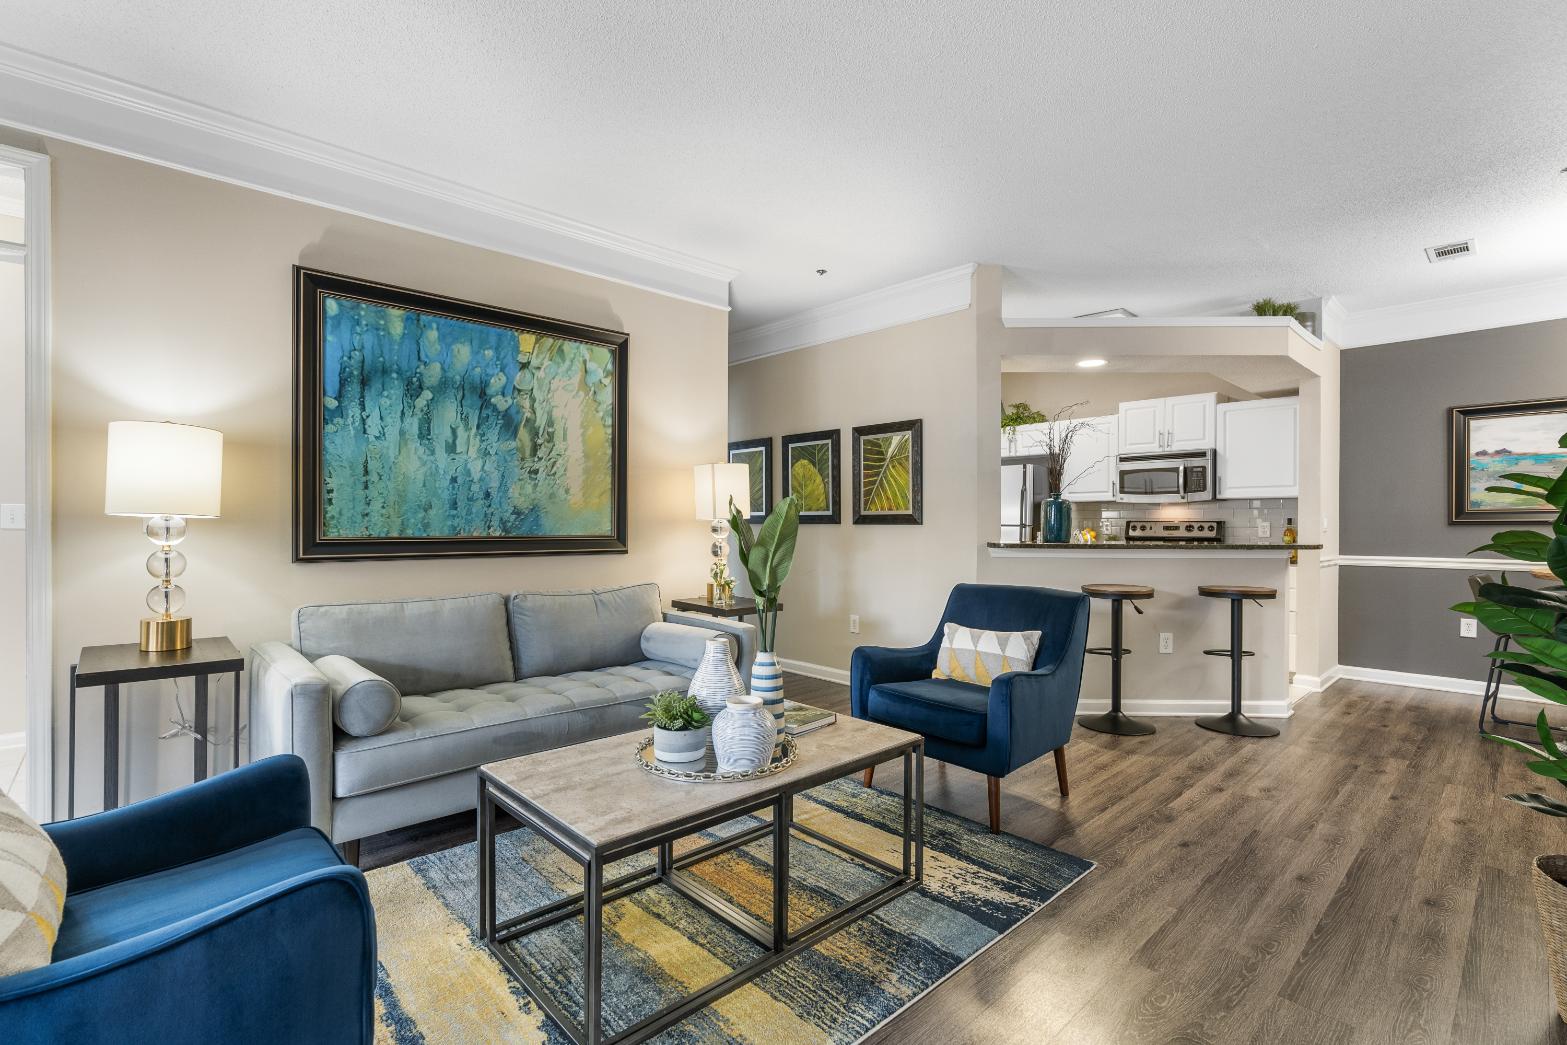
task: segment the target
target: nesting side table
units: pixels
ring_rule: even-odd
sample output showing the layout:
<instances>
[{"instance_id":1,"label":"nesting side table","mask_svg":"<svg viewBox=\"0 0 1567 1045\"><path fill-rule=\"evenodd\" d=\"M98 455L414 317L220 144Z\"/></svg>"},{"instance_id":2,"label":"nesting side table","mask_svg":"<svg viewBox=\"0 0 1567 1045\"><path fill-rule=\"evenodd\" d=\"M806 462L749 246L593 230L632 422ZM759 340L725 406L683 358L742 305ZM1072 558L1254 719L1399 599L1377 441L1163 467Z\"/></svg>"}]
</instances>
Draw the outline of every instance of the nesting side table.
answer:
<instances>
[{"instance_id":1,"label":"nesting side table","mask_svg":"<svg viewBox=\"0 0 1567 1045\"><path fill-rule=\"evenodd\" d=\"M194 720L203 732L208 724L209 676L233 672L234 764L239 765L240 673L244 667L244 657L227 637L197 638L188 649L165 652L143 652L137 643L83 647L77 662L69 671L68 817L74 817L75 785L77 689L95 686L103 687L104 731L104 810L115 809L119 803L120 686L125 683L180 678L194 678ZM198 782L208 776L207 742L204 736L194 737L193 776Z\"/></svg>"}]
</instances>

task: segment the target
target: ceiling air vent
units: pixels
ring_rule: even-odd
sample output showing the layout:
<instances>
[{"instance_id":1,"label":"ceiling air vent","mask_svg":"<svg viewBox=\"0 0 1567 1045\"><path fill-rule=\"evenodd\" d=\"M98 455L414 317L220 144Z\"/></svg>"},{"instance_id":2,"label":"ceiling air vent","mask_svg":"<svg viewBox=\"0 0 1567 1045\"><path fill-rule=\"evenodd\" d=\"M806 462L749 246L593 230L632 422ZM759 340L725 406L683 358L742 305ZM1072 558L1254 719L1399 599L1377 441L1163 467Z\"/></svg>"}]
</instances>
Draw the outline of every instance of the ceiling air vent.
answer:
<instances>
[{"instance_id":1,"label":"ceiling air vent","mask_svg":"<svg viewBox=\"0 0 1567 1045\"><path fill-rule=\"evenodd\" d=\"M1463 257L1474 253L1474 243L1473 239L1429 247L1424 249L1429 261L1433 263Z\"/></svg>"}]
</instances>

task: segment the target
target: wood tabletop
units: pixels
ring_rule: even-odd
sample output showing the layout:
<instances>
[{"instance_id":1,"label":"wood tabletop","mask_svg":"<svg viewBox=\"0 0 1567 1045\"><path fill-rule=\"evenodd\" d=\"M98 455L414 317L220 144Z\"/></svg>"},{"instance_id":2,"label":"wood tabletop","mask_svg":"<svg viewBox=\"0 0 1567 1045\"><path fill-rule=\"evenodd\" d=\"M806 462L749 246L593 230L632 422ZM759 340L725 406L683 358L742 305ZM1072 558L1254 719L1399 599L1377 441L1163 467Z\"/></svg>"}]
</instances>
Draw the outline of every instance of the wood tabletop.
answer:
<instances>
[{"instance_id":1,"label":"wood tabletop","mask_svg":"<svg viewBox=\"0 0 1567 1045\"><path fill-rule=\"evenodd\" d=\"M164 652L148 652L140 650L138 642L83 647L78 659L76 680L79 687L232 672L244 669L244 657L226 636L198 638L187 649Z\"/></svg>"},{"instance_id":2,"label":"wood tabletop","mask_svg":"<svg viewBox=\"0 0 1567 1045\"><path fill-rule=\"evenodd\" d=\"M753 598L735 596L727 605L710 602L704 597L678 598L671 600L671 608L678 611L700 613L723 618L734 618L757 614L758 608ZM782 609L781 603L778 608Z\"/></svg>"},{"instance_id":3,"label":"wood tabletop","mask_svg":"<svg viewBox=\"0 0 1567 1045\"><path fill-rule=\"evenodd\" d=\"M730 782L684 782L657 777L636 764L636 746L649 732L644 730L483 765L481 775L504 792L518 797L593 850L609 850L732 807L743 811L781 793L802 791L845 775L860 767L890 758L922 739L918 734L840 715L835 723L794 739L799 749L795 764L779 773L750 780Z\"/></svg>"}]
</instances>

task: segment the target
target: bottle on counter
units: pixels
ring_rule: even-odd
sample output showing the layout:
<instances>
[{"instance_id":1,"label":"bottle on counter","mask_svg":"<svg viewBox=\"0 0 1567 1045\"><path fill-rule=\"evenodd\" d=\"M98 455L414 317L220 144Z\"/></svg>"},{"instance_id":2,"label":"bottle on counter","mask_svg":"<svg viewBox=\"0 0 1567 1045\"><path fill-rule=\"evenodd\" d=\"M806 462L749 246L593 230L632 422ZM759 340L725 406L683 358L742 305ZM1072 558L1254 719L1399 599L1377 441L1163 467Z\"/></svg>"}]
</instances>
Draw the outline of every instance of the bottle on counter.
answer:
<instances>
[{"instance_id":1,"label":"bottle on counter","mask_svg":"<svg viewBox=\"0 0 1567 1045\"><path fill-rule=\"evenodd\" d=\"M1297 541L1297 530L1292 517L1286 519L1286 524L1282 532L1282 542L1286 545L1294 545ZM1291 565L1298 565L1298 551L1292 551L1289 560Z\"/></svg>"}]
</instances>

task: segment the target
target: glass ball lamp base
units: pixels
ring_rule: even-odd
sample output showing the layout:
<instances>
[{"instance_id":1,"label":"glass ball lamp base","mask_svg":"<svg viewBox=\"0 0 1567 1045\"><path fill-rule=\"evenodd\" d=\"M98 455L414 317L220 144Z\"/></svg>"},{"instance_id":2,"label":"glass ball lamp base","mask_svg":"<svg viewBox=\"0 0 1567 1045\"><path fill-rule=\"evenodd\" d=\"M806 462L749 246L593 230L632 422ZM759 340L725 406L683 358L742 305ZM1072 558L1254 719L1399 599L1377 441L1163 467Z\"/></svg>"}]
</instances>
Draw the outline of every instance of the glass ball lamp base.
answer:
<instances>
[{"instance_id":1,"label":"glass ball lamp base","mask_svg":"<svg viewBox=\"0 0 1567 1045\"><path fill-rule=\"evenodd\" d=\"M166 617L145 617L140 620L140 649L145 652L172 652L189 648L192 644L192 619L188 616L170 616Z\"/></svg>"}]
</instances>

